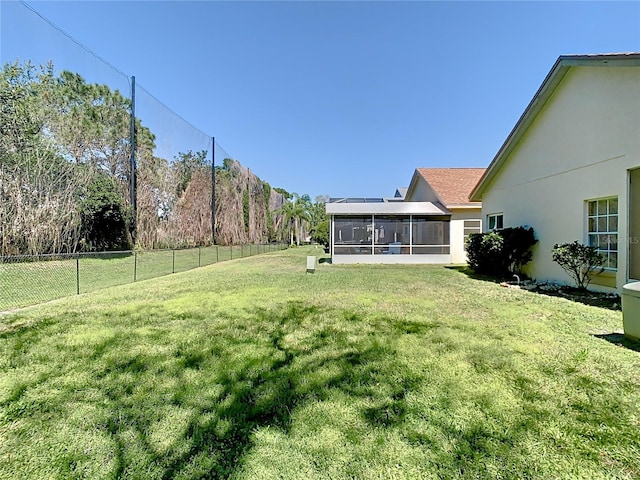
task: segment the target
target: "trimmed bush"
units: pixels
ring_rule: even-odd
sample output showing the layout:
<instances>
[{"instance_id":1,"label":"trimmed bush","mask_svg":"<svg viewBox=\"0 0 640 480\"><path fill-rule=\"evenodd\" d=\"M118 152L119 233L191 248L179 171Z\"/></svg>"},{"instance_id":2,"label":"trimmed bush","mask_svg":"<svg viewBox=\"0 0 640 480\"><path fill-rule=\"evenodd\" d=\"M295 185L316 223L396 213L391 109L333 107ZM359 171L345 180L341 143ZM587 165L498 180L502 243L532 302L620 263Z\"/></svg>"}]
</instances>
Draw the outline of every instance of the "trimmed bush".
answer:
<instances>
[{"instance_id":1,"label":"trimmed bush","mask_svg":"<svg viewBox=\"0 0 640 480\"><path fill-rule=\"evenodd\" d=\"M604 272L603 262L604 264L604 259L597 249L597 248L581 244L577 240L571 243L559 244L555 244L552 251L552 255L553 261L559 264L573 279L580 290L586 290L594 275Z\"/></svg>"},{"instance_id":2,"label":"trimmed bush","mask_svg":"<svg viewBox=\"0 0 640 480\"><path fill-rule=\"evenodd\" d=\"M537 243L533 228L517 227L486 233L470 234L467 245L468 266L476 273L495 276L504 277L514 274L521 274L523 266L531 260L532 256L531 247Z\"/></svg>"},{"instance_id":3,"label":"trimmed bush","mask_svg":"<svg viewBox=\"0 0 640 480\"><path fill-rule=\"evenodd\" d=\"M467 254L469 267L476 273L491 275L498 275L502 273L503 267L502 257L503 245L503 237L496 232L470 234L467 243Z\"/></svg>"}]
</instances>

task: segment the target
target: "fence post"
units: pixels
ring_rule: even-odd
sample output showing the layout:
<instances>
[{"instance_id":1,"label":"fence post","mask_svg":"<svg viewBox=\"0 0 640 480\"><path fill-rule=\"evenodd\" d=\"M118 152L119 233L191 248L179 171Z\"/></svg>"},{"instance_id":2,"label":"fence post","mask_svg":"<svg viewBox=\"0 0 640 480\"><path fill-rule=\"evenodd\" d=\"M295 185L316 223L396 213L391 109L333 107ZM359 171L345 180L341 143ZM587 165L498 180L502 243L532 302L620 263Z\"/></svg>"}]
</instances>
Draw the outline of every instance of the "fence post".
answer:
<instances>
[{"instance_id":1,"label":"fence post","mask_svg":"<svg viewBox=\"0 0 640 480\"><path fill-rule=\"evenodd\" d=\"M137 251L134 251L134 264L133 281L135 282L137 279Z\"/></svg>"},{"instance_id":2,"label":"fence post","mask_svg":"<svg viewBox=\"0 0 640 480\"><path fill-rule=\"evenodd\" d=\"M219 261L219 248L217 244L216 246L216 263L220 262Z\"/></svg>"},{"instance_id":3,"label":"fence post","mask_svg":"<svg viewBox=\"0 0 640 480\"><path fill-rule=\"evenodd\" d=\"M216 180L215 171L215 137L212 137L211 140L212 144L211 151L211 181L212 185L211 194L211 228L212 226L211 234L211 238L212 244L216 244L215 231L215 211L216 207L215 196L215 184Z\"/></svg>"},{"instance_id":4,"label":"fence post","mask_svg":"<svg viewBox=\"0 0 640 480\"><path fill-rule=\"evenodd\" d=\"M77 256L76 259L76 289L78 296L80 293L80 285L79 266L79 256Z\"/></svg>"},{"instance_id":5,"label":"fence post","mask_svg":"<svg viewBox=\"0 0 640 480\"><path fill-rule=\"evenodd\" d=\"M135 122L135 112L136 100L135 96L136 90L135 76L131 76L131 97L130 122L130 137L129 141L130 151L129 166L130 170L129 175L130 203L132 210L132 224L130 228L132 243L135 249L137 233L137 181L136 172L137 168L136 163L136 145Z\"/></svg>"}]
</instances>

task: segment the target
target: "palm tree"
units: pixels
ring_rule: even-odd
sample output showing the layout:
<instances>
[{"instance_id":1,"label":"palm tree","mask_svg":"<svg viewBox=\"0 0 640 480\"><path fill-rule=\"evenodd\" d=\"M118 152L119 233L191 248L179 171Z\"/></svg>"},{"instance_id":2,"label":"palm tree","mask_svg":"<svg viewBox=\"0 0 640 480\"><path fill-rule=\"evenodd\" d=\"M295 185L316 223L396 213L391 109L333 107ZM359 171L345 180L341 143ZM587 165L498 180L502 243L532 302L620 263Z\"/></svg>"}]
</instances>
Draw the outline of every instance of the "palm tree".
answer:
<instances>
[{"instance_id":1,"label":"palm tree","mask_svg":"<svg viewBox=\"0 0 640 480\"><path fill-rule=\"evenodd\" d=\"M284 215L285 219L285 223L288 227L290 232L290 242L292 246L294 242L294 234L295 232L296 245L300 245L301 230L303 229L305 220L307 223L310 219L309 211L311 203L309 196L305 194L301 196L296 193L292 193L293 199L286 202L280 209L280 213Z\"/></svg>"}]
</instances>

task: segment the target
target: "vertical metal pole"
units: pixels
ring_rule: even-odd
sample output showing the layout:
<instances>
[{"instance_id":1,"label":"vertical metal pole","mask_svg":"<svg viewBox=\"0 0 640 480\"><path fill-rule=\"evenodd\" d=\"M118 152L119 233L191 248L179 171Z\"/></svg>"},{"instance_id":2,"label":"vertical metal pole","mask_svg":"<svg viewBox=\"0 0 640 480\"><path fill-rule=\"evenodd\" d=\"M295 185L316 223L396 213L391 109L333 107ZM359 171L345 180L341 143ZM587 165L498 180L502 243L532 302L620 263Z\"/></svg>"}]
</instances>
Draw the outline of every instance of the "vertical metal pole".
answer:
<instances>
[{"instance_id":1,"label":"vertical metal pole","mask_svg":"<svg viewBox=\"0 0 640 480\"><path fill-rule=\"evenodd\" d=\"M79 265L79 256L77 256L76 259L76 289L78 296L80 293L80 284Z\"/></svg>"},{"instance_id":2,"label":"vertical metal pole","mask_svg":"<svg viewBox=\"0 0 640 480\"><path fill-rule=\"evenodd\" d=\"M216 263L220 262L219 261L219 249L217 245L216 246Z\"/></svg>"},{"instance_id":3,"label":"vertical metal pole","mask_svg":"<svg viewBox=\"0 0 640 480\"><path fill-rule=\"evenodd\" d=\"M172 274L175 273L175 251L176 250L172 249Z\"/></svg>"},{"instance_id":4,"label":"vertical metal pole","mask_svg":"<svg viewBox=\"0 0 640 480\"><path fill-rule=\"evenodd\" d=\"M335 236L335 230L334 215L329 216L329 252L328 252L331 258L333 258L334 254Z\"/></svg>"},{"instance_id":5,"label":"vertical metal pole","mask_svg":"<svg viewBox=\"0 0 640 480\"><path fill-rule=\"evenodd\" d=\"M233 243L230 247L230 258L232 261L233 257Z\"/></svg>"},{"instance_id":6,"label":"vertical metal pole","mask_svg":"<svg viewBox=\"0 0 640 480\"><path fill-rule=\"evenodd\" d=\"M132 212L131 235L133 246L135 249L137 231L136 233L137 219L137 207L136 190L137 186L136 175L136 167L135 152L136 148L135 125L135 93L136 89L135 84L135 76L131 76L131 104L130 127L130 200Z\"/></svg>"},{"instance_id":7,"label":"vertical metal pole","mask_svg":"<svg viewBox=\"0 0 640 480\"><path fill-rule=\"evenodd\" d=\"M135 282L137 279L137 253L138 252L134 251L134 270L133 281Z\"/></svg>"},{"instance_id":8,"label":"vertical metal pole","mask_svg":"<svg viewBox=\"0 0 640 480\"><path fill-rule=\"evenodd\" d=\"M409 229L409 233L410 255L413 255L413 215L410 215Z\"/></svg>"},{"instance_id":9,"label":"vertical metal pole","mask_svg":"<svg viewBox=\"0 0 640 480\"><path fill-rule=\"evenodd\" d=\"M201 248L199 245L198 250L198 267L201 267Z\"/></svg>"},{"instance_id":10,"label":"vertical metal pole","mask_svg":"<svg viewBox=\"0 0 640 480\"><path fill-rule=\"evenodd\" d=\"M211 193L211 213L212 231L211 233L212 237L212 244L216 245L215 232L215 210L216 206L215 197L215 137L212 137L212 144L211 167L211 180L212 184Z\"/></svg>"}]
</instances>

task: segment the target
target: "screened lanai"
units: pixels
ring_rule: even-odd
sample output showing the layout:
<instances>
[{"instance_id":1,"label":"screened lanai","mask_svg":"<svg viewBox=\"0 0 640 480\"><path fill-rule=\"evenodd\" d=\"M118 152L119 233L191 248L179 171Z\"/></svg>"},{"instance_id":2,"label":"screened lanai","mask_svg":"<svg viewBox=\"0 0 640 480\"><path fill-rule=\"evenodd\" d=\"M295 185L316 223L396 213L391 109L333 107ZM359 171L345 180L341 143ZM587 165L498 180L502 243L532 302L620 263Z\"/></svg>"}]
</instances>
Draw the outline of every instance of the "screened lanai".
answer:
<instances>
[{"instance_id":1,"label":"screened lanai","mask_svg":"<svg viewBox=\"0 0 640 480\"><path fill-rule=\"evenodd\" d=\"M376 203L370 200L365 202L352 202L345 200L333 201L326 204L326 210L331 219L330 234L330 251L333 264L346 263L450 263L450 225L451 213L439 204L428 202L402 202L381 200Z\"/></svg>"}]
</instances>

